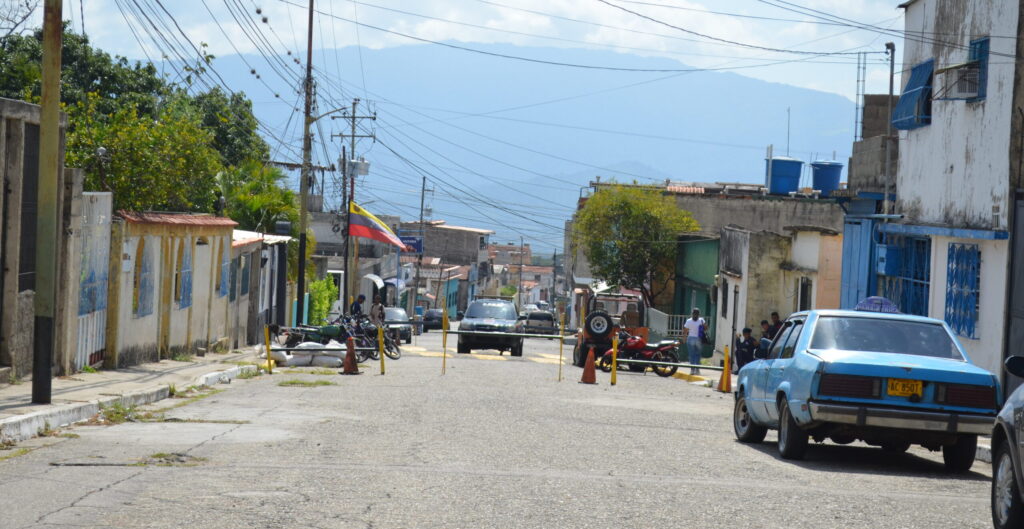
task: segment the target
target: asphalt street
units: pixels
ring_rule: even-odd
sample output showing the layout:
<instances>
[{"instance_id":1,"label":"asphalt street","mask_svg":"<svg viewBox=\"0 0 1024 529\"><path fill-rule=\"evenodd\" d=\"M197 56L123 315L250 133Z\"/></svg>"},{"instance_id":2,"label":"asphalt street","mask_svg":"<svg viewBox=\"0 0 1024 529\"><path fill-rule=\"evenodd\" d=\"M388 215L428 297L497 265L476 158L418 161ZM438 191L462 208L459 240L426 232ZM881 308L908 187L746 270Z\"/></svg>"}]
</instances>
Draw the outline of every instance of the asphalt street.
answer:
<instances>
[{"instance_id":1,"label":"asphalt street","mask_svg":"<svg viewBox=\"0 0 1024 529\"><path fill-rule=\"evenodd\" d=\"M0 453L0 485L0 528L103 527L134 528L342 528L477 527L570 528L673 527L714 528L989 528L989 466L979 461L970 475L953 477L944 472L940 455L917 448L896 456L860 444L811 446L806 462L780 460L771 433L764 444L753 446L735 442L731 426L732 397L676 379L623 373L614 388L600 371L597 386L581 385L579 368L565 366L565 380L558 382L558 342L531 340L522 359L486 351L447 359L447 373L441 376L440 333L432 331L407 348L401 360L387 362L387 375L379 375L379 363L364 364L362 375L348 377L284 371L220 386L224 391L193 402L176 398L151 406L165 409L162 421L71 427L69 437L46 437ZM300 387L279 386L289 380L326 381L335 385Z\"/></svg>"}]
</instances>

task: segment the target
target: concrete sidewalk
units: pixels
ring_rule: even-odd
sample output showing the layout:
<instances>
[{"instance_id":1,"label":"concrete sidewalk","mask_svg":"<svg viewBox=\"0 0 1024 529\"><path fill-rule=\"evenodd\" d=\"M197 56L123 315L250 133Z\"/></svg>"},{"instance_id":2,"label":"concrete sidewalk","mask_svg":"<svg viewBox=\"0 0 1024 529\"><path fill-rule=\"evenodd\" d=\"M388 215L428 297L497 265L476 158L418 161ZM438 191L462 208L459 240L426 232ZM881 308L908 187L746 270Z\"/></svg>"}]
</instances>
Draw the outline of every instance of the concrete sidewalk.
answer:
<instances>
[{"instance_id":1,"label":"concrete sidewalk","mask_svg":"<svg viewBox=\"0 0 1024 529\"><path fill-rule=\"evenodd\" d=\"M70 376L54 378L52 382L52 405L36 405L31 403L32 381L23 381L17 384L0 385L0 442L16 442L36 436L40 430L57 428L88 419L99 412L100 406L108 406L119 402L124 405L141 405L167 398L170 394L170 385L182 391L190 386L207 386L230 380L243 371L256 368L248 363L257 362L258 346L226 354L210 353L203 357L196 357L190 362L167 360L135 366L119 370L100 370L94 373L80 373Z\"/></svg>"}]
</instances>

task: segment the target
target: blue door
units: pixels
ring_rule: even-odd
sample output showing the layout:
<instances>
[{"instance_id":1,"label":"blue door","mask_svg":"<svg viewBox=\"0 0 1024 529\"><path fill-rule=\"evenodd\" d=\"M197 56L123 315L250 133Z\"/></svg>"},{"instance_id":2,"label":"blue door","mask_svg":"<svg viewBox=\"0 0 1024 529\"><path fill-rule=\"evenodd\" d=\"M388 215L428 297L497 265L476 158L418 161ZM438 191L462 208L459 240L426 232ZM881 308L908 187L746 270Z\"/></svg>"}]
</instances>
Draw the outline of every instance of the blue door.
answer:
<instances>
[{"instance_id":1,"label":"blue door","mask_svg":"<svg viewBox=\"0 0 1024 529\"><path fill-rule=\"evenodd\" d=\"M872 236L874 228L874 222L866 219L849 219L845 221L843 245L841 288L841 298L840 307L844 309L853 309L861 299L874 295L872 258L874 243Z\"/></svg>"},{"instance_id":2,"label":"blue door","mask_svg":"<svg viewBox=\"0 0 1024 529\"><path fill-rule=\"evenodd\" d=\"M747 406L758 422L765 423L772 421L772 413L769 408L775 408L774 390L769 391L769 375L775 362L780 358L783 346L786 342L792 328L791 322L787 321L777 334L769 350L767 359L757 363L757 370L754 375L753 386L751 393L752 404Z\"/></svg>"},{"instance_id":3,"label":"blue door","mask_svg":"<svg viewBox=\"0 0 1024 529\"><path fill-rule=\"evenodd\" d=\"M765 406L769 422L777 423L779 419L776 403L776 397L779 387L785 379L787 369L792 365L797 343L804 325L802 320L789 321L783 345L777 348L773 345L773 353L777 352L778 356L772 359L768 369L767 376Z\"/></svg>"}]
</instances>

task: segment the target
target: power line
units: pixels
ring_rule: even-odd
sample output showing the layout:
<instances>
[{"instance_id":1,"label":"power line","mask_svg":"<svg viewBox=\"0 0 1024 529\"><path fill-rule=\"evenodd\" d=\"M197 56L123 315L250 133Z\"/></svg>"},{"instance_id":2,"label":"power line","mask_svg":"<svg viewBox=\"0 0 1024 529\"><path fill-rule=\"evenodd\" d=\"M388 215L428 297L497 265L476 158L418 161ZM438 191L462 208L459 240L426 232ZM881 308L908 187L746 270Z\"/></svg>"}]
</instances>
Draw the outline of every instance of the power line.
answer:
<instances>
[{"instance_id":1,"label":"power line","mask_svg":"<svg viewBox=\"0 0 1024 529\"><path fill-rule=\"evenodd\" d=\"M400 36L408 39L444 47L493 57L554 66L591 70L612 71L639 73L677 73L711 71L722 71L748 69L783 64L790 61L781 61L774 63L713 68L636 68L581 64L532 58L484 50L423 38L334 15L333 18L386 33ZM812 52L816 56L823 56L847 53L843 52L831 53L827 52ZM299 6L289 0L277 0L280 2L297 7ZM323 16L333 16L325 12L318 11Z\"/></svg>"},{"instance_id":2,"label":"power line","mask_svg":"<svg viewBox=\"0 0 1024 529\"><path fill-rule=\"evenodd\" d=\"M824 56L837 55L851 55L855 52L845 52L841 51L827 52L820 52L805 50L797 50L781 48L775 48L726 39L702 33L675 25L616 4L606 0L595 0L598 2L631 14L649 21L693 35L715 41L722 42L746 48L781 53L804 55ZM881 52L861 52L864 53L883 53Z\"/></svg>"}]
</instances>

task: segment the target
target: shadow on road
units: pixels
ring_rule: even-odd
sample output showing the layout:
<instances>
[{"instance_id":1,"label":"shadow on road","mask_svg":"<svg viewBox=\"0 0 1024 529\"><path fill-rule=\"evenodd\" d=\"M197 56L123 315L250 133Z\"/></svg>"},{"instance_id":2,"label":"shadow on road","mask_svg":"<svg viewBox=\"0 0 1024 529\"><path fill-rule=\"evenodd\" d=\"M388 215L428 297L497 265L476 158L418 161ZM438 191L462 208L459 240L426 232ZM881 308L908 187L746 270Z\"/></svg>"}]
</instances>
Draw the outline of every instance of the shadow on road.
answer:
<instances>
[{"instance_id":1,"label":"shadow on road","mask_svg":"<svg viewBox=\"0 0 1024 529\"><path fill-rule=\"evenodd\" d=\"M960 474L951 473L946 471L942 462L928 459L911 453L888 453L879 448L860 445L810 444L804 460L795 461L782 459L773 441L756 444L741 444L769 455L780 461L813 471L836 473L857 473L862 474L904 476L911 475L917 477L947 480L978 481L989 481L990 477L976 471Z\"/></svg>"}]
</instances>

